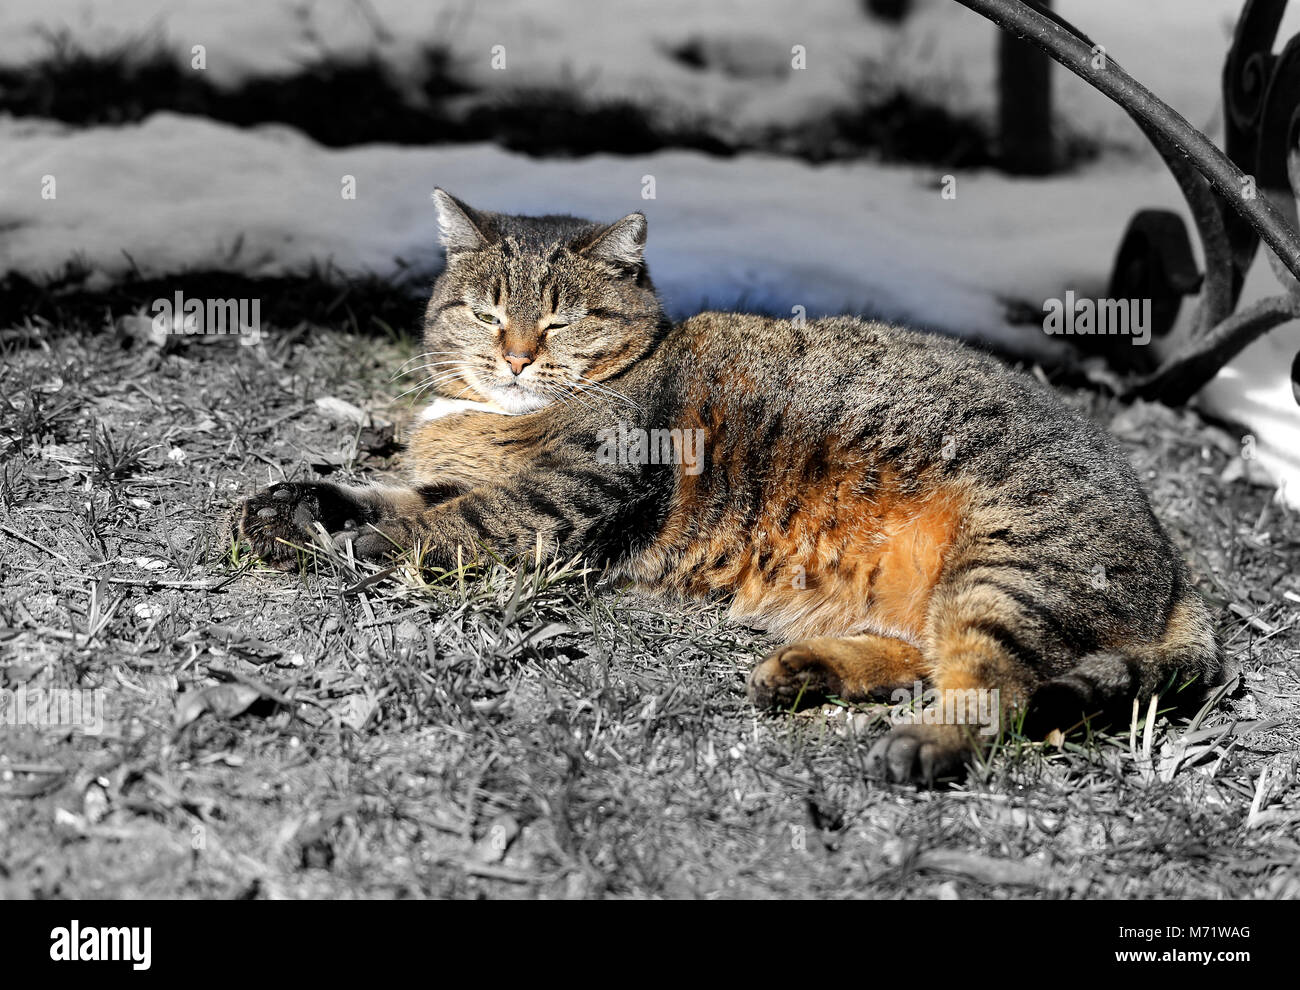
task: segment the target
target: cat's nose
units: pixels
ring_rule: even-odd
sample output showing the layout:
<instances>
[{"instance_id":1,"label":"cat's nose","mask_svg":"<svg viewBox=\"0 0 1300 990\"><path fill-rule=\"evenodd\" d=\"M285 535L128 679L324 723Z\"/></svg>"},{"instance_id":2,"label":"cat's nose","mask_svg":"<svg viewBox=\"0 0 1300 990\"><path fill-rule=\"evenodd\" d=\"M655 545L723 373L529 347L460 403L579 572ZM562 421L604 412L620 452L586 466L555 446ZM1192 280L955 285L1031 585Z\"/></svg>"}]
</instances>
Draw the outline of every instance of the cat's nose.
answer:
<instances>
[{"instance_id":1,"label":"cat's nose","mask_svg":"<svg viewBox=\"0 0 1300 990\"><path fill-rule=\"evenodd\" d=\"M534 358L534 354L530 353L506 352L505 357L511 368L514 375L519 375L529 364L533 363Z\"/></svg>"}]
</instances>

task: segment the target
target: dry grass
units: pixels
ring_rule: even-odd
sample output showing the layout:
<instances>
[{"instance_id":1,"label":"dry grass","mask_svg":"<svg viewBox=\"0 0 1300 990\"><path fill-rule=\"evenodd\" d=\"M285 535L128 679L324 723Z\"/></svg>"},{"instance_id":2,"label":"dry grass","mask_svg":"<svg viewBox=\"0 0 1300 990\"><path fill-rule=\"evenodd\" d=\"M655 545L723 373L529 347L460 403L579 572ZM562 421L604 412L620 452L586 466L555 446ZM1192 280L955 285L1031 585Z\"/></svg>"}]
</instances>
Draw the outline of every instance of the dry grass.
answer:
<instances>
[{"instance_id":1,"label":"dry grass","mask_svg":"<svg viewBox=\"0 0 1300 990\"><path fill-rule=\"evenodd\" d=\"M1296 724L1300 524L1247 482L1221 480L1237 449L1232 436L1189 415L1151 407L1125 409L1087 392L1069 398L1118 430L1215 605L1238 675L1232 695L1194 727L1160 718L1129 733L1073 738L1064 748L1014 741L963 787L935 794L867 782L861 765L886 716L877 708L762 716L744 701L743 672L773 644L758 633L722 622L716 609L651 603L558 563L524 575L496 565L431 579L408 568L367 577L322 554L297 578L261 570L232 548L222 520L237 495L282 477L362 475L392 466L382 434L331 420L314 401L335 396L399 419L388 374L412 353L409 345L303 326L272 331L254 348L226 339L172 339L164 351L98 327L35 325L6 333L0 358L0 687L101 687L107 710L103 734L6 726L0 771L0 897L778 896L827 897L1293 897L1300 893Z\"/></svg>"}]
</instances>

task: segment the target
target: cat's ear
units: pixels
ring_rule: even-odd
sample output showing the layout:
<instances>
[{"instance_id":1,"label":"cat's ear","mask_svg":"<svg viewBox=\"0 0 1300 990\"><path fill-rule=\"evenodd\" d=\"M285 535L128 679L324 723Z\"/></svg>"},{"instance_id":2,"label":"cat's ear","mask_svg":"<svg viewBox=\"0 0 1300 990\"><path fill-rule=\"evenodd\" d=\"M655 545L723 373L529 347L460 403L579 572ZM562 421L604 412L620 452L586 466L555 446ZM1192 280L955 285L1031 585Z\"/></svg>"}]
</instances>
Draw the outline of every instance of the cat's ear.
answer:
<instances>
[{"instance_id":1,"label":"cat's ear","mask_svg":"<svg viewBox=\"0 0 1300 990\"><path fill-rule=\"evenodd\" d=\"M490 225L483 215L440 188L435 188L432 197L438 212L438 220L442 243L448 255L461 251L476 250L485 246L495 239Z\"/></svg>"},{"instance_id":2,"label":"cat's ear","mask_svg":"<svg viewBox=\"0 0 1300 990\"><path fill-rule=\"evenodd\" d=\"M578 253L590 258L608 263L623 271L634 272L643 264L647 233L647 221L642 213L636 211L584 238L575 248Z\"/></svg>"}]
</instances>

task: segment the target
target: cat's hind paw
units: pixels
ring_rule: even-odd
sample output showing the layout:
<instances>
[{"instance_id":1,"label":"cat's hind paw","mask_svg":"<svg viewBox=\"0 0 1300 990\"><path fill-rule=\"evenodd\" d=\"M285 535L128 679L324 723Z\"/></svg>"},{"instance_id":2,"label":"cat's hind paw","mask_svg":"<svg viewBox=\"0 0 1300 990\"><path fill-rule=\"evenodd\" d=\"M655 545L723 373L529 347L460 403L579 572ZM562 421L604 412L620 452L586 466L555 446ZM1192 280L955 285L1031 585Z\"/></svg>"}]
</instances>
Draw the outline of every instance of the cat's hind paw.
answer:
<instances>
[{"instance_id":1,"label":"cat's hind paw","mask_svg":"<svg viewBox=\"0 0 1300 990\"><path fill-rule=\"evenodd\" d=\"M975 751L961 725L942 725L908 724L895 726L888 734L874 744L866 758L867 775L884 781L931 787L963 778Z\"/></svg>"},{"instance_id":2,"label":"cat's hind paw","mask_svg":"<svg viewBox=\"0 0 1300 990\"><path fill-rule=\"evenodd\" d=\"M828 697L841 693L840 677L826 665L807 642L785 645L774 651L751 670L747 683L747 695L753 704L762 708L777 708L806 707L821 703Z\"/></svg>"}]
</instances>

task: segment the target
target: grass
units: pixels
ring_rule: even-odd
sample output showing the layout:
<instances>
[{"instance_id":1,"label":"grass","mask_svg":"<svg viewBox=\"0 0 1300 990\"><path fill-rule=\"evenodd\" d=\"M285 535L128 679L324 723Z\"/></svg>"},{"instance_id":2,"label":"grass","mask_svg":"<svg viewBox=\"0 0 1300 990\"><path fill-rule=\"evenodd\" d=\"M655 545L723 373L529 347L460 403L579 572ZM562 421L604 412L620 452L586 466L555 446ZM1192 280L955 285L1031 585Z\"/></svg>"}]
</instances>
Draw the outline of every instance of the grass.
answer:
<instances>
[{"instance_id":1,"label":"grass","mask_svg":"<svg viewBox=\"0 0 1300 990\"><path fill-rule=\"evenodd\" d=\"M231 542L225 516L237 496L281 477L360 477L392 468L391 450L316 406L317 397L339 397L402 423L407 413L391 374L414 350L410 340L347 333L356 323L337 308L328 324L272 328L255 347L226 338L177 338L162 349L120 336L116 321L32 318L0 338L0 688L102 688L104 732L5 726L0 771L0 897L996 897L1294 897L1300 894L1296 793L1297 521L1244 481L1221 480L1236 439L1191 415L1069 390L1066 399L1116 429L1218 612L1237 676L1230 696L1191 723L1142 710L1131 728L1078 732L1057 746L1012 738L960 788L931 794L865 780L862 760L887 725L883 708L831 706L795 715L759 714L744 699L744 674L774 643L758 632L723 621L717 607L651 602L568 561L519 572L489 559L442 574L409 564L371 572L323 551L305 555L301 574L270 573Z\"/></svg>"}]
</instances>

